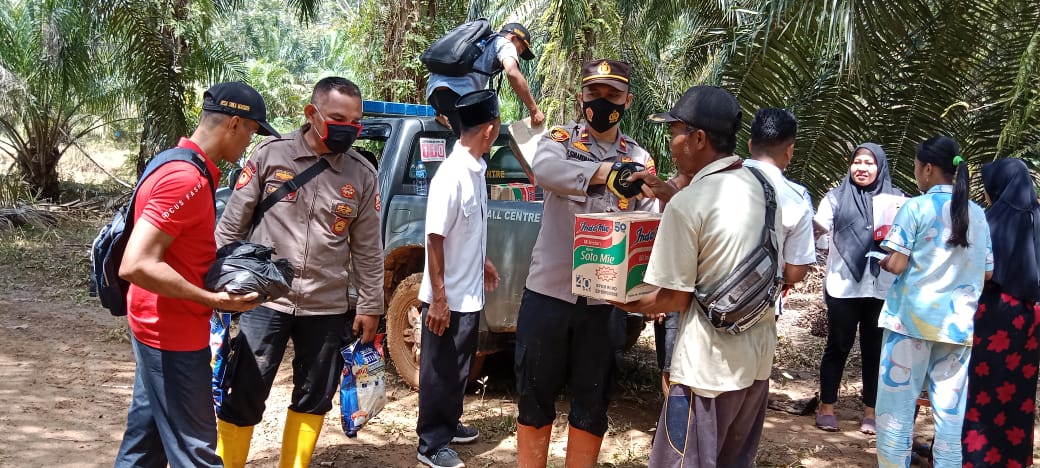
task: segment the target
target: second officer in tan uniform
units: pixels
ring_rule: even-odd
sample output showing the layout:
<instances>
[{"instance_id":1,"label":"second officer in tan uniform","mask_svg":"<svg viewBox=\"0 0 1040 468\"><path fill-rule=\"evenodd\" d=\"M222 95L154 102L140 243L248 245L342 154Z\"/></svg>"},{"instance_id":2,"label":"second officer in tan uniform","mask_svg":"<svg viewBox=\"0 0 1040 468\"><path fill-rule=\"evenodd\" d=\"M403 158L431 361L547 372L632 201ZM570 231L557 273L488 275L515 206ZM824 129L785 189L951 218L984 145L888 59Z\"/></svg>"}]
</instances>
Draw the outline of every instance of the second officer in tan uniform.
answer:
<instances>
[{"instance_id":1,"label":"second officer in tan uniform","mask_svg":"<svg viewBox=\"0 0 1040 468\"><path fill-rule=\"evenodd\" d=\"M542 223L535 247L517 324L515 364L519 401L519 414L517 419L519 467L545 467L552 424L556 416L555 403L564 386L568 387L571 398L567 452L567 467L594 467L607 426L608 393L615 365L615 353L621 345L614 337L624 336L624 313L605 303L575 296L571 292L573 228L575 213L646 210L655 208L654 201L622 197L607 185L616 162L637 171L636 163L654 172L654 162L648 153L619 131L618 124L632 101L628 64L610 60L595 60L583 64L581 89L578 95L585 124L570 123L552 128L539 144L533 163L535 178L545 193Z\"/></svg>"},{"instance_id":2,"label":"second officer in tan uniform","mask_svg":"<svg viewBox=\"0 0 1040 468\"><path fill-rule=\"evenodd\" d=\"M351 282L347 262L352 262L359 298L352 331L366 342L372 342L383 308L383 270L377 174L373 166L350 147L361 131L362 99L357 85L343 78L332 77L319 80L304 111L307 123L297 132L264 141L257 146L238 180L216 231L217 246L241 239L275 247L277 256L291 260L295 276L289 296L272 301L242 315L232 347L235 362L228 365L230 385L218 411L218 451L227 467L244 466L254 425L261 421L268 397L289 339L294 343L293 390L282 441L280 467L308 467L325 415L332 407L331 397L336 393L343 363L339 350L347 341L348 288ZM324 158L330 165L295 191L284 196L267 211L250 233L254 210L265 197Z\"/></svg>"}]
</instances>

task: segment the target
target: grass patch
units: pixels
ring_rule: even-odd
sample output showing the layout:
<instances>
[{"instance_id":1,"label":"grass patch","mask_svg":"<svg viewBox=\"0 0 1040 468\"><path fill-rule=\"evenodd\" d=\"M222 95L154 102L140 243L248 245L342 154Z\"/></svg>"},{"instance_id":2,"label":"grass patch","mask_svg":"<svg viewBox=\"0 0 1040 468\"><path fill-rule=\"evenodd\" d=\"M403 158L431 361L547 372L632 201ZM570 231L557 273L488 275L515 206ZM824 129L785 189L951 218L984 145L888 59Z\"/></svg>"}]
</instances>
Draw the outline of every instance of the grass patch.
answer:
<instances>
[{"instance_id":1,"label":"grass patch","mask_svg":"<svg viewBox=\"0 0 1040 468\"><path fill-rule=\"evenodd\" d=\"M19 177L8 175L0 176L0 206L13 206L20 202L31 200L37 199L37 193L31 189L28 183Z\"/></svg>"},{"instance_id":2,"label":"grass patch","mask_svg":"<svg viewBox=\"0 0 1040 468\"><path fill-rule=\"evenodd\" d=\"M118 325L106 329L101 339L104 341L114 343L121 343L128 344L131 342L130 337L130 331L128 326L124 320Z\"/></svg>"},{"instance_id":3,"label":"grass patch","mask_svg":"<svg viewBox=\"0 0 1040 468\"><path fill-rule=\"evenodd\" d=\"M504 398L486 399L486 384L487 376L477 381L479 388L480 400L475 413L467 417L469 423L478 429L482 438L504 438L509 436L515 431L517 410L515 404L506 404L512 401Z\"/></svg>"},{"instance_id":4,"label":"grass patch","mask_svg":"<svg viewBox=\"0 0 1040 468\"><path fill-rule=\"evenodd\" d=\"M43 227L28 225L17 228L0 229L0 283L6 290L25 289L42 299L60 299L73 301L80 304L88 303L93 300L87 296L90 266L89 250L91 243L103 221L100 217L92 216L87 219L77 219L67 215L60 218L55 226Z\"/></svg>"},{"instance_id":5,"label":"grass patch","mask_svg":"<svg viewBox=\"0 0 1040 468\"><path fill-rule=\"evenodd\" d=\"M642 404L656 405L660 403L661 389L661 372L657 362L653 331L653 322L647 322L647 329L641 335L635 345L621 356L614 395L614 400L627 400Z\"/></svg>"}]
</instances>

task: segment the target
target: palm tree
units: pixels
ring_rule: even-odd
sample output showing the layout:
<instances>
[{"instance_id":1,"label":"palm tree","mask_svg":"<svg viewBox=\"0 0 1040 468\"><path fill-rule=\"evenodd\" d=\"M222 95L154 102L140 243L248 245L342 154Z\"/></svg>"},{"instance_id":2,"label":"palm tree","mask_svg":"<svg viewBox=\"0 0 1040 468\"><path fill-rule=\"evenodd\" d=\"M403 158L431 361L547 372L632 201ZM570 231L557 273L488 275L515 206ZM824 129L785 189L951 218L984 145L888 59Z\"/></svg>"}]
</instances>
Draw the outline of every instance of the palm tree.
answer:
<instances>
[{"instance_id":1,"label":"palm tree","mask_svg":"<svg viewBox=\"0 0 1040 468\"><path fill-rule=\"evenodd\" d=\"M157 150L171 146L189 130L191 111L202 88L214 82L245 78L243 58L225 44L211 40L209 30L214 20L241 5L242 1L184 0L2 0L0 11L0 152L13 156L17 170L46 198L58 197L57 163L70 145L89 132L118 118L139 117L142 122L138 163L138 172ZM298 20L306 22L318 16L320 3L315 0L286 0Z\"/></svg>"},{"instance_id":2,"label":"palm tree","mask_svg":"<svg viewBox=\"0 0 1040 468\"><path fill-rule=\"evenodd\" d=\"M129 105L137 110L142 119L142 130L137 165L140 174L145 164L157 151L174 145L178 137L186 134L189 130L188 107L200 93L193 87L198 85L243 78L244 74L242 59L223 44L211 42L207 32L218 12L210 1L166 0L115 0L93 5L92 11L97 12L117 50L118 67L128 86L126 97Z\"/></svg>"},{"instance_id":3,"label":"palm tree","mask_svg":"<svg viewBox=\"0 0 1040 468\"><path fill-rule=\"evenodd\" d=\"M197 112L185 113L200 106L195 100L210 83L246 79L247 71L243 57L228 43L216 40L211 33L212 22L226 18L229 13L249 5L240 0L84 0L93 2L92 9L97 13L116 43L120 45L119 64L131 88L128 98L144 119L137 165L140 174L146 162L159 150L173 145L179 136L186 134ZM286 4L298 21L305 24L318 17L321 4L318 0L285 0Z\"/></svg>"},{"instance_id":4,"label":"palm tree","mask_svg":"<svg viewBox=\"0 0 1040 468\"><path fill-rule=\"evenodd\" d=\"M119 90L118 85L106 79L110 74L111 50L101 38L99 25L77 0L53 0L35 1L5 0L0 11L0 138L0 150L12 157L20 174L43 198L56 199L59 194L57 163L74 141L105 123L112 115L105 110Z\"/></svg>"},{"instance_id":5,"label":"palm tree","mask_svg":"<svg viewBox=\"0 0 1040 468\"><path fill-rule=\"evenodd\" d=\"M698 2L671 0L620 1L615 12L605 2L540 0L532 9L520 9L521 2L505 0L492 4L492 11L516 12L527 22L541 24L544 40L538 41L541 96L551 122L569 118L580 60L591 55L623 58L633 64L635 102L622 126L667 165L667 141L662 128L644 123L645 115L667 108L690 84L718 84L736 93L745 110L744 141L752 113L761 106L790 107L800 118L800 135L789 176L804 182L818 198L847 170L847 155L859 141L876 141L884 146L892 159L895 183L912 194L912 151L917 142L940 132L956 137L973 166L1003 156L1026 156L1036 165L1040 146L1040 31L1040 4L1026 0L957 0L946 2L911 0L884 4L862 0L812 0L799 2L759 0Z\"/></svg>"},{"instance_id":6,"label":"palm tree","mask_svg":"<svg viewBox=\"0 0 1040 468\"><path fill-rule=\"evenodd\" d=\"M429 74L419 61L419 57L432 41L466 19L466 2L427 0L341 0L342 15L347 18L344 37L362 46L352 48L366 66L360 67L358 81L366 85L365 94L373 99L417 103L425 102L425 88Z\"/></svg>"}]
</instances>

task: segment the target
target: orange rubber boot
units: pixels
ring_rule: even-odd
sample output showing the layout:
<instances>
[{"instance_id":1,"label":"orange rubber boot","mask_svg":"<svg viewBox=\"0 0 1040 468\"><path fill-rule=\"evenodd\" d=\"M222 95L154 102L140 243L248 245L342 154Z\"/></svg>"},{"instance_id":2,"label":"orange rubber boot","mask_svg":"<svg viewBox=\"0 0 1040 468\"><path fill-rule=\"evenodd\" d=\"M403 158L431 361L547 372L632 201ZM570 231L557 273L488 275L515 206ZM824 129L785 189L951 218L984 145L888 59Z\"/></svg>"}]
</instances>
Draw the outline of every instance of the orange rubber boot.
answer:
<instances>
[{"instance_id":1,"label":"orange rubber boot","mask_svg":"<svg viewBox=\"0 0 1040 468\"><path fill-rule=\"evenodd\" d=\"M540 428L536 428L532 426L528 426L517 423L517 455L519 468L545 468L547 464L548 450L551 435L552 425L548 424Z\"/></svg>"},{"instance_id":2,"label":"orange rubber boot","mask_svg":"<svg viewBox=\"0 0 1040 468\"><path fill-rule=\"evenodd\" d=\"M570 426L568 434L568 441L566 455L566 468L595 468L603 438L592 434L586 431Z\"/></svg>"}]
</instances>

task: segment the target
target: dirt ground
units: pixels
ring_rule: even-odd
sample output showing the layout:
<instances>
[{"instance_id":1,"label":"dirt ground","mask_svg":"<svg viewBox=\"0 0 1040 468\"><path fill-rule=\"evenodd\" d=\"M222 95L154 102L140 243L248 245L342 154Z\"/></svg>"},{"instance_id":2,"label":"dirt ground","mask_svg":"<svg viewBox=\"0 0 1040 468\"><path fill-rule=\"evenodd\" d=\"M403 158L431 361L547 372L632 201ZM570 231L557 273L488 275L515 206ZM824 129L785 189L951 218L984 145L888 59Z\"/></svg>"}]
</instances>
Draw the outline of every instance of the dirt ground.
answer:
<instances>
[{"instance_id":1,"label":"dirt ground","mask_svg":"<svg viewBox=\"0 0 1040 468\"><path fill-rule=\"evenodd\" d=\"M131 391L134 364L123 320L111 317L85 294L86 245L94 235L96 222L71 221L56 229L25 232L0 232L0 361L0 467L82 467L111 466L121 438ZM874 438L858 433L858 378L853 377L842 390L839 414L842 433L824 433L813 428L813 418L769 409L757 462L758 466L874 466ZM328 414L312 466L350 467L414 467L416 442L415 428L417 393L392 377L389 406L354 439L347 438L340 429L338 406ZM661 406L651 327L647 328L636 347L624 357L615 400L610 410L610 428L599 459L600 466L644 467ZM482 436L477 443L457 447L469 467L515 466L515 401L508 355L489 357L482 386L467 396L464 419L479 428ZM770 397L778 401L811 397L816 390L815 369L824 341L807 333L820 307L816 292L796 291L780 327L782 339ZM283 363L264 421L256 430L251 449L250 466L275 466L290 387L290 372ZM564 466L567 404L561 400L553 434L550 466Z\"/></svg>"}]
</instances>

